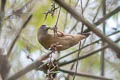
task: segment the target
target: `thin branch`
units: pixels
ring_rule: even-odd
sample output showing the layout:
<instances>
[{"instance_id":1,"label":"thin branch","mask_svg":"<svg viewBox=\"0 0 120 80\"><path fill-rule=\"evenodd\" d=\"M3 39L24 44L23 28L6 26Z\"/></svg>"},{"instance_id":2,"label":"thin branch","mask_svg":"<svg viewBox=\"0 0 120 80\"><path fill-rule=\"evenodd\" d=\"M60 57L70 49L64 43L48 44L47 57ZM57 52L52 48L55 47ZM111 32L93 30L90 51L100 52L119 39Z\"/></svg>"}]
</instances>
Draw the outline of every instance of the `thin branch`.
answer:
<instances>
[{"instance_id":1,"label":"thin branch","mask_svg":"<svg viewBox=\"0 0 120 80\"><path fill-rule=\"evenodd\" d=\"M2 20L5 14L5 8L6 0L1 0L1 4L0 17L0 35L1 37L2 25Z\"/></svg>"},{"instance_id":2,"label":"thin branch","mask_svg":"<svg viewBox=\"0 0 120 80\"><path fill-rule=\"evenodd\" d=\"M120 71L120 69L119 64L116 63L109 60L110 59L105 59L105 63L106 61L112 68L116 68L111 71L111 72L116 70L119 71Z\"/></svg>"},{"instance_id":3,"label":"thin branch","mask_svg":"<svg viewBox=\"0 0 120 80\"><path fill-rule=\"evenodd\" d=\"M93 21L94 23L96 19L98 14L103 2L103 0L102 1L99 6L95 15L93 19ZM86 31L86 30L85 29L85 31Z\"/></svg>"},{"instance_id":4,"label":"thin branch","mask_svg":"<svg viewBox=\"0 0 120 80\"><path fill-rule=\"evenodd\" d=\"M15 80L29 72L34 69L36 69L40 67L42 64L43 66L43 62L42 61L49 57L50 53L51 54L53 53L52 52L48 53L42 56L37 60L31 64L27 66L18 72L13 75L9 77L7 77L9 78L5 80ZM42 69L44 68L42 67L41 67Z\"/></svg>"},{"instance_id":5,"label":"thin branch","mask_svg":"<svg viewBox=\"0 0 120 80\"><path fill-rule=\"evenodd\" d=\"M49 13L53 18L55 11L60 7L55 7L55 3L53 2L52 2L51 9L44 13L45 15L45 21L47 18Z\"/></svg>"},{"instance_id":6,"label":"thin branch","mask_svg":"<svg viewBox=\"0 0 120 80\"><path fill-rule=\"evenodd\" d=\"M79 61L77 61L76 66L75 72L74 73L73 80L75 80L76 75L79 63ZM70 33L75 29L79 22L77 21L74 26L73 26L69 32ZM79 49L77 57L78 59L81 52L80 47L81 49L81 40L79 44ZM83 10L82 1L82 0L81 0L81 4L82 16L84 12ZM75 64L75 62L74 62L71 67L71 71L72 70ZM84 25L82 23L81 33L82 33ZM80 0L77 0L77 2L75 6L76 7L79 1ZM85 43L85 40L82 46L83 48L84 43ZM69 80L69 76L68 74L68 78ZM85 8L84 9L85 11Z\"/></svg>"},{"instance_id":7,"label":"thin branch","mask_svg":"<svg viewBox=\"0 0 120 80\"><path fill-rule=\"evenodd\" d=\"M81 0L81 4L82 16L85 11L88 5L89 1L90 0L87 1L84 8L82 6L82 0ZM78 20L73 27L69 30L69 34L70 33L75 29L79 22ZM84 24L82 22L82 26L81 33L83 32L83 28ZM78 2L80 0L76 1ZM76 2L76 4L77 4L77 3Z\"/></svg>"},{"instance_id":8,"label":"thin branch","mask_svg":"<svg viewBox=\"0 0 120 80\"><path fill-rule=\"evenodd\" d=\"M81 4L81 8L82 16L84 16L84 12L86 8L83 8L83 4L82 0L80 0ZM76 62L76 67L75 72L73 78L73 80L75 80L75 78L77 71L79 63L79 61ZM78 59L79 57L81 52L80 47L81 49L81 41L80 41L78 54L77 57ZM81 33L83 33L84 25L82 22ZM82 45L82 48L84 46L86 39L85 39ZM89 4L88 3L88 1L90 0L88 0L86 4ZM86 5L86 6L87 6L88 5ZM77 20L77 22L78 22L78 21ZM74 64L75 64L75 63L74 62Z\"/></svg>"},{"instance_id":9,"label":"thin branch","mask_svg":"<svg viewBox=\"0 0 120 80\"><path fill-rule=\"evenodd\" d=\"M77 21L74 25L69 31L68 33L70 34L70 33L75 29L79 22Z\"/></svg>"},{"instance_id":10,"label":"thin branch","mask_svg":"<svg viewBox=\"0 0 120 80\"><path fill-rule=\"evenodd\" d=\"M68 15L69 14L66 10L66 14L64 26L64 31L65 33L65 28L66 28ZM71 0L69 0L69 4L71 5ZM78 3L79 0L77 0L76 4L77 3ZM75 3L75 8L77 6ZM71 14L70 17L71 19Z\"/></svg>"},{"instance_id":11,"label":"thin branch","mask_svg":"<svg viewBox=\"0 0 120 80\"><path fill-rule=\"evenodd\" d=\"M79 61L77 61L76 64L76 68L74 73L73 80L75 80L75 78L77 71L79 63ZM80 40L79 46L79 50L77 56L78 59L79 57L81 52L80 47L81 49L81 42ZM83 44L84 46L84 43ZM75 62L74 63L75 65Z\"/></svg>"},{"instance_id":12,"label":"thin branch","mask_svg":"<svg viewBox=\"0 0 120 80\"><path fill-rule=\"evenodd\" d=\"M4 12L5 8L6 0L1 0L1 12L5 13Z\"/></svg>"},{"instance_id":13,"label":"thin branch","mask_svg":"<svg viewBox=\"0 0 120 80\"><path fill-rule=\"evenodd\" d=\"M57 19L56 23L54 27L54 37L56 32L57 34L57 29L58 27L57 26L60 15L61 9L61 7L60 7Z\"/></svg>"},{"instance_id":14,"label":"thin branch","mask_svg":"<svg viewBox=\"0 0 120 80\"><path fill-rule=\"evenodd\" d=\"M102 50L107 48L109 46L105 46L101 48L89 53L82 56L76 59L75 59L65 62L58 64L61 66L65 66L63 65L69 64L78 60L86 59L88 57L93 55Z\"/></svg>"},{"instance_id":15,"label":"thin branch","mask_svg":"<svg viewBox=\"0 0 120 80\"><path fill-rule=\"evenodd\" d=\"M101 76L104 76L105 70L105 50L103 50L102 49L100 58L101 60L100 59L101 64ZM102 3L103 7L102 8L103 12L103 16L107 15L106 14L106 0L102 0L103 4ZM107 23L103 22L103 32L105 35L106 28L106 24ZM106 45L105 44L103 40L101 47L102 46Z\"/></svg>"},{"instance_id":16,"label":"thin branch","mask_svg":"<svg viewBox=\"0 0 120 80\"><path fill-rule=\"evenodd\" d=\"M105 16L101 18L93 24L97 25L96 26L100 25L102 23L112 16L116 14L120 11L120 6L118 7L109 13L105 15L107 16ZM90 32L92 30L89 29L87 29L83 32Z\"/></svg>"},{"instance_id":17,"label":"thin branch","mask_svg":"<svg viewBox=\"0 0 120 80\"><path fill-rule=\"evenodd\" d=\"M106 45L101 48L89 53L82 56L76 59L75 59L65 62L59 64L60 67L65 65L68 64L69 64L78 60L86 59L86 58L95 54L104 49L108 48L110 46ZM120 37L119 39L114 42L116 43L120 41Z\"/></svg>"},{"instance_id":18,"label":"thin branch","mask_svg":"<svg viewBox=\"0 0 120 80\"><path fill-rule=\"evenodd\" d=\"M60 17L61 7L60 7L57 19L55 26L57 26L59 18Z\"/></svg>"},{"instance_id":19,"label":"thin branch","mask_svg":"<svg viewBox=\"0 0 120 80\"><path fill-rule=\"evenodd\" d=\"M111 80L113 79L102 77L103 76L98 76L85 73L81 73L83 72L79 73L76 73L76 76L80 76L88 78L96 79L105 80ZM57 70L64 72L65 73L71 74L69 75L74 75L74 73L75 72L66 70L60 69Z\"/></svg>"},{"instance_id":20,"label":"thin branch","mask_svg":"<svg viewBox=\"0 0 120 80\"><path fill-rule=\"evenodd\" d=\"M87 1L84 8L83 9L83 13L85 11L88 6L88 4L90 0L87 0Z\"/></svg>"},{"instance_id":21,"label":"thin branch","mask_svg":"<svg viewBox=\"0 0 120 80\"><path fill-rule=\"evenodd\" d=\"M7 55L9 57L14 46L20 35L22 31L26 26L31 19L32 17L32 15L30 15L23 24L21 28L16 35L16 36L12 42L8 50Z\"/></svg>"},{"instance_id":22,"label":"thin branch","mask_svg":"<svg viewBox=\"0 0 120 80\"><path fill-rule=\"evenodd\" d=\"M14 11L13 12L13 13L3 19L5 20L9 19L11 16L15 15L19 16L18 15L20 16L22 14L22 10L32 2L34 0L31 0L29 1L20 8Z\"/></svg>"},{"instance_id":23,"label":"thin branch","mask_svg":"<svg viewBox=\"0 0 120 80\"><path fill-rule=\"evenodd\" d=\"M95 25L98 25L102 23L106 20L120 11L120 6L118 7L114 10L108 14L105 14L107 15L97 21L96 23L95 21Z\"/></svg>"},{"instance_id":24,"label":"thin branch","mask_svg":"<svg viewBox=\"0 0 120 80\"><path fill-rule=\"evenodd\" d=\"M74 63L70 66L70 70L72 70L73 69L75 64ZM70 75L68 74L66 78L68 80L69 80Z\"/></svg>"},{"instance_id":25,"label":"thin branch","mask_svg":"<svg viewBox=\"0 0 120 80\"><path fill-rule=\"evenodd\" d=\"M96 28L96 25L92 24L86 20L83 16L79 15L75 10L68 5L69 4L64 3L64 1L60 0L55 0L55 2L56 2L70 13L73 15L71 16L75 16L73 17L79 21L83 22L86 26L98 36L103 40L101 41L106 41L104 42L108 43L109 47L116 52L117 55L120 56L120 47L116 44L110 39L106 37L103 33L101 33L99 29Z\"/></svg>"},{"instance_id":26,"label":"thin branch","mask_svg":"<svg viewBox=\"0 0 120 80\"><path fill-rule=\"evenodd\" d=\"M78 50L79 52L79 49L76 50L71 52L59 58L58 60L60 60L70 55L72 55L72 54L77 52ZM100 39L98 40L97 40L91 43L86 45L80 49L81 50L89 46L99 42L100 41L102 40ZM117 31L116 31L112 33L105 37L108 37L116 34L120 32L120 30L119 30Z\"/></svg>"}]
</instances>

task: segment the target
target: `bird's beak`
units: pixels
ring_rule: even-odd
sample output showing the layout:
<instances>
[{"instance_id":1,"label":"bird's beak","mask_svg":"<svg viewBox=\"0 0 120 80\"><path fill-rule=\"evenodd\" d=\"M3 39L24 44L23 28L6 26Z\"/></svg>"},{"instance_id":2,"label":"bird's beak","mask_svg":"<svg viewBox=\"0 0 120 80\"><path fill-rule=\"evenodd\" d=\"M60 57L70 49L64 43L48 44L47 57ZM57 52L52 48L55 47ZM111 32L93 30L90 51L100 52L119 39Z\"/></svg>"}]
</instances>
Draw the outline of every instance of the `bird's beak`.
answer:
<instances>
[{"instance_id":1,"label":"bird's beak","mask_svg":"<svg viewBox=\"0 0 120 80\"><path fill-rule=\"evenodd\" d=\"M53 28L47 27L46 30L50 30L48 29L53 30Z\"/></svg>"},{"instance_id":2,"label":"bird's beak","mask_svg":"<svg viewBox=\"0 0 120 80\"><path fill-rule=\"evenodd\" d=\"M48 27L47 26L46 31L52 28Z\"/></svg>"}]
</instances>

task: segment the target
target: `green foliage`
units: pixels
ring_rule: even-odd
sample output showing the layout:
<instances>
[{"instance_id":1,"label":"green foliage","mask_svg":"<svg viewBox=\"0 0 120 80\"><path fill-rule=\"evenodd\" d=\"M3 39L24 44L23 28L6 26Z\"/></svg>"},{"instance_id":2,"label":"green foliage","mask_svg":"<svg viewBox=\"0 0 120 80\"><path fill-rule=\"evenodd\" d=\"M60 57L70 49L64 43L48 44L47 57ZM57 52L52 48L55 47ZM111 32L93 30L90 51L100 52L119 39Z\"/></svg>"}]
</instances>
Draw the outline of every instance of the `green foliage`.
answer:
<instances>
[{"instance_id":1,"label":"green foliage","mask_svg":"<svg viewBox=\"0 0 120 80\"><path fill-rule=\"evenodd\" d=\"M35 27L38 27L43 24L46 24L50 26L54 24L55 24L56 18L56 16L52 17L53 16L48 15L47 19L45 21L45 14L44 13L48 11L50 8L50 1L48 5L44 5L38 6L37 7L34 12L33 14L33 18L32 23Z\"/></svg>"}]
</instances>

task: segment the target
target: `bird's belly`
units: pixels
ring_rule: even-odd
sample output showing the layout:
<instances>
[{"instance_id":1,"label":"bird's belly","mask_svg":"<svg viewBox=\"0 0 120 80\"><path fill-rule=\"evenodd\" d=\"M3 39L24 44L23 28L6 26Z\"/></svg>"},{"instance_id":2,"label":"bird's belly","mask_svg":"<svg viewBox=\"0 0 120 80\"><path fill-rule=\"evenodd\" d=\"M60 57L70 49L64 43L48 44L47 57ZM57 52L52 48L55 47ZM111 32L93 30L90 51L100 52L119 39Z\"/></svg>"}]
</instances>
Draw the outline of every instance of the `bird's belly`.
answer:
<instances>
[{"instance_id":1,"label":"bird's belly","mask_svg":"<svg viewBox=\"0 0 120 80\"><path fill-rule=\"evenodd\" d=\"M58 44L58 46L56 47L58 51L66 50L67 49L73 46L79 42L76 42L72 40L66 40L58 38L54 38L54 40L52 41L50 41L49 47L53 44ZM59 47L59 45L60 45L60 46Z\"/></svg>"},{"instance_id":2,"label":"bird's belly","mask_svg":"<svg viewBox=\"0 0 120 80\"><path fill-rule=\"evenodd\" d=\"M46 49L49 49L50 48L50 44L49 39L47 40L41 40L40 42L42 46Z\"/></svg>"}]
</instances>

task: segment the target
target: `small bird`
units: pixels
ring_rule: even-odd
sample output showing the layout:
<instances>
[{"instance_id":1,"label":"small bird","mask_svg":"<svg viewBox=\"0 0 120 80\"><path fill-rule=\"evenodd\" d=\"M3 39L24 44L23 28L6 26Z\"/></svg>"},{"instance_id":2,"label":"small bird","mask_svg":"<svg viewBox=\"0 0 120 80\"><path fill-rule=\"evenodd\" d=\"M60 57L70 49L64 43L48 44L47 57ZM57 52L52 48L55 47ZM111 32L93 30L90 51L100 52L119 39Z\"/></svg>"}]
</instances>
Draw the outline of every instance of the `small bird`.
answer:
<instances>
[{"instance_id":1,"label":"small bird","mask_svg":"<svg viewBox=\"0 0 120 80\"><path fill-rule=\"evenodd\" d=\"M80 40L87 38L90 34L91 33L86 33L73 35L69 34L65 34L59 31L58 32L56 36L54 33L48 33L48 30L52 28L48 27L46 26L48 25L41 25L41 26L38 31L37 35L39 43L46 49L48 49L54 47L56 51L60 51L65 50L75 45L79 42L80 42Z\"/></svg>"}]
</instances>

